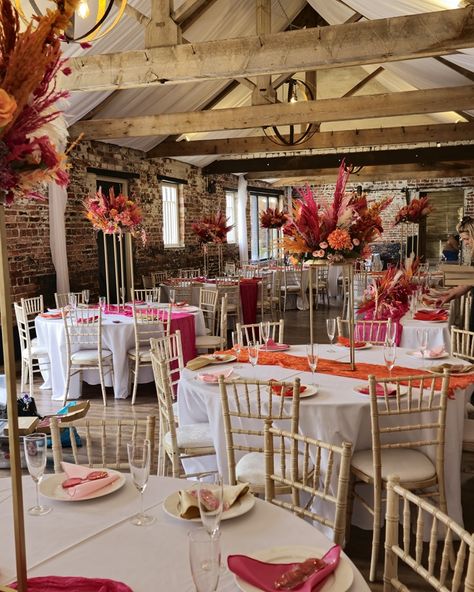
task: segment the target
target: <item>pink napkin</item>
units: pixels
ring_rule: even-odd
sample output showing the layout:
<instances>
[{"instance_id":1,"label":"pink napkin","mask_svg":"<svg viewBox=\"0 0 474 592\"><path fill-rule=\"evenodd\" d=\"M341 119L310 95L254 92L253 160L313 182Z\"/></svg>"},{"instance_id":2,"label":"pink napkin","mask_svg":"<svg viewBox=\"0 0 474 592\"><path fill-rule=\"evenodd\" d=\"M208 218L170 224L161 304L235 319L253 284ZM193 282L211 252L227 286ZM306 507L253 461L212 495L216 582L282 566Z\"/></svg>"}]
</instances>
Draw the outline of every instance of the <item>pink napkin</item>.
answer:
<instances>
[{"instance_id":1,"label":"pink napkin","mask_svg":"<svg viewBox=\"0 0 474 592\"><path fill-rule=\"evenodd\" d=\"M435 358L443 356L446 352L444 345L443 345L430 349L428 349L424 350L424 356L430 358ZM412 355L416 357L422 358L422 355L420 351L414 351Z\"/></svg>"},{"instance_id":2,"label":"pink napkin","mask_svg":"<svg viewBox=\"0 0 474 592\"><path fill-rule=\"evenodd\" d=\"M427 321L447 321L448 317L447 312L443 310L436 310L432 311L428 310L420 310L414 315L414 319L418 320Z\"/></svg>"},{"instance_id":3,"label":"pink napkin","mask_svg":"<svg viewBox=\"0 0 474 592\"><path fill-rule=\"evenodd\" d=\"M385 391L384 387L380 384L376 384L376 396L380 397L384 397L385 395ZM369 395L369 388L368 386L366 387L358 387L357 390L360 393ZM396 389L387 389L387 396L391 397L396 395Z\"/></svg>"},{"instance_id":4,"label":"pink napkin","mask_svg":"<svg viewBox=\"0 0 474 592\"><path fill-rule=\"evenodd\" d=\"M96 316L92 316L82 317L78 318L77 321L78 323L83 324L93 323L97 321L99 317L97 316L99 315L94 315Z\"/></svg>"},{"instance_id":5,"label":"pink napkin","mask_svg":"<svg viewBox=\"0 0 474 592\"><path fill-rule=\"evenodd\" d=\"M63 490L68 493L68 495L77 499L81 499L110 484L117 480L120 476L117 474L109 474L109 476L105 478L87 482ZM61 466L68 478L79 478L84 479L92 472L98 469L90 469L83 466L65 462L61 462Z\"/></svg>"},{"instance_id":6,"label":"pink napkin","mask_svg":"<svg viewBox=\"0 0 474 592\"><path fill-rule=\"evenodd\" d=\"M259 348L263 351L281 351L289 349L289 345L287 344L281 344L277 343L272 339L270 338L267 343L268 344Z\"/></svg>"},{"instance_id":7,"label":"pink napkin","mask_svg":"<svg viewBox=\"0 0 474 592\"><path fill-rule=\"evenodd\" d=\"M266 592L282 592L274 587L274 582L282 575L300 564L294 563L279 564L262 562L243 555L230 555L227 560L228 568L239 577L248 583ZM322 558L328 565L311 576L301 585L295 588L299 592L311 592L317 585L322 583L337 567L340 559L341 546L335 544Z\"/></svg>"},{"instance_id":8,"label":"pink napkin","mask_svg":"<svg viewBox=\"0 0 474 592\"><path fill-rule=\"evenodd\" d=\"M62 312L50 312L48 313L40 313L39 316L46 319L61 319L62 317Z\"/></svg>"},{"instance_id":9,"label":"pink napkin","mask_svg":"<svg viewBox=\"0 0 474 592\"><path fill-rule=\"evenodd\" d=\"M132 592L132 590L124 583L108 579L90 578L77 577L69 576L65 577L59 576L46 576L42 577L28 578L27 585L28 592L61 592L65 591L70 592ZM13 583L8 586L17 589L17 584Z\"/></svg>"},{"instance_id":10,"label":"pink napkin","mask_svg":"<svg viewBox=\"0 0 474 592\"><path fill-rule=\"evenodd\" d=\"M208 383L217 383L220 376L227 378L232 374L234 368L230 368L223 370L217 370L213 372L205 373L201 373L196 376L200 381Z\"/></svg>"}]
</instances>

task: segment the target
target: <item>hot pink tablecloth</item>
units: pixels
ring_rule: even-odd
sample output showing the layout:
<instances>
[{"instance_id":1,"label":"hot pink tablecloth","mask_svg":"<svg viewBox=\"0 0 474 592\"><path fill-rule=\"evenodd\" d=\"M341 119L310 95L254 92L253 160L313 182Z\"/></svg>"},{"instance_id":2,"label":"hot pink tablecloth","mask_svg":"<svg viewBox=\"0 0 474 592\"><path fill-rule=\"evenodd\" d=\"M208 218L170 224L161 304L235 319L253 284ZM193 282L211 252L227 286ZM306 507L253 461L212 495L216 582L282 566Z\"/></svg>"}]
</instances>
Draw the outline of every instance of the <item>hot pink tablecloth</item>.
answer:
<instances>
[{"instance_id":1,"label":"hot pink tablecloth","mask_svg":"<svg viewBox=\"0 0 474 592\"><path fill-rule=\"evenodd\" d=\"M250 278L240 280L240 294L242 309L242 319L244 324L251 324L256 322L257 305L258 295L258 290L260 279L258 278Z\"/></svg>"},{"instance_id":2,"label":"hot pink tablecloth","mask_svg":"<svg viewBox=\"0 0 474 592\"><path fill-rule=\"evenodd\" d=\"M196 357L197 354L195 344L196 339L195 336L195 326L194 315L184 312L176 313L172 313L170 332L175 333L178 328L181 332L182 347L184 364L185 364L190 360Z\"/></svg>"}]
</instances>

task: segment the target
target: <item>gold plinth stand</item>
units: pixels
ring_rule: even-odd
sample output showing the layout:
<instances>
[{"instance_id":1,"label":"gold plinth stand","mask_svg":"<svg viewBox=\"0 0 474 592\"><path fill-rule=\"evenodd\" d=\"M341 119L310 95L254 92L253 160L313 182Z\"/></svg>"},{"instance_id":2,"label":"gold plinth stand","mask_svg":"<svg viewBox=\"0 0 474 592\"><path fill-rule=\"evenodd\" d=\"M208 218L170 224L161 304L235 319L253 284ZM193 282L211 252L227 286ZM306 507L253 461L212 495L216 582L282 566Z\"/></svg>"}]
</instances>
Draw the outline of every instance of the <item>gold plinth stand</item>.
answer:
<instances>
[{"instance_id":1,"label":"gold plinth stand","mask_svg":"<svg viewBox=\"0 0 474 592\"><path fill-rule=\"evenodd\" d=\"M113 279L110 277L108 265L108 250L106 234L103 234L104 261L106 281L106 296L108 305L112 304L110 300L110 280L114 281L115 285L117 304L121 304L124 306L127 299L126 288L127 282L130 286L131 294L131 300L134 300L134 274L133 259L132 236L129 234L123 233L108 235L113 237L114 275ZM128 257L128 266L125 273L125 257Z\"/></svg>"}]
</instances>

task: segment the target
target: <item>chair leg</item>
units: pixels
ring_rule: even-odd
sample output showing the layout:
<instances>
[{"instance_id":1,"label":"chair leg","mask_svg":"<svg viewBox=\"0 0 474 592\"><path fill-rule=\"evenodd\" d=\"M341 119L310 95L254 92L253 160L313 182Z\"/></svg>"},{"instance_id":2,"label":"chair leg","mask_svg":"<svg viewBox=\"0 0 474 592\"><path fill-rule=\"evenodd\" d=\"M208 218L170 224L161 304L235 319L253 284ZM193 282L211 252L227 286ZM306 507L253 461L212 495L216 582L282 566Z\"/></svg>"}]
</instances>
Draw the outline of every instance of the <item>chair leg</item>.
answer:
<instances>
[{"instance_id":1,"label":"chair leg","mask_svg":"<svg viewBox=\"0 0 474 592\"><path fill-rule=\"evenodd\" d=\"M132 405L136 404L135 403L137 390L138 380L139 360L139 356L137 355L136 357L134 370L133 373L134 374L132 398Z\"/></svg>"},{"instance_id":2,"label":"chair leg","mask_svg":"<svg viewBox=\"0 0 474 592\"><path fill-rule=\"evenodd\" d=\"M22 394L24 391L27 375L26 377L27 371L27 364L22 358L21 367L21 381L20 390Z\"/></svg>"},{"instance_id":3,"label":"chair leg","mask_svg":"<svg viewBox=\"0 0 474 592\"><path fill-rule=\"evenodd\" d=\"M104 408L107 404L106 399L106 393L104 376L103 369L103 363L101 359L99 362L99 368L100 382L102 394Z\"/></svg>"},{"instance_id":4,"label":"chair leg","mask_svg":"<svg viewBox=\"0 0 474 592\"><path fill-rule=\"evenodd\" d=\"M29 393L30 397L33 397L33 363L31 358L30 358L28 363L29 367L28 369L29 389Z\"/></svg>"},{"instance_id":5,"label":"chair leg","mask_svg":"<svg viewBox=\"0 0 474 592\"><path fill-rule=\"evenodd\" d=\"M68 399L70 382L71 376L71 365L69 361L68 360L66 371L66 381L64 395L63 402L63 406L66 405L67 399Z\"/></svg>"},{"instance_id":6,"label":"chair leg","mask_svg":"<svg viewBox=\"0 0 474 592\"><path fill-rule=\"evenodd\" d=\"M349 478L348 491L348 497L346 518L345 541L345 546L347 546L350 540L351 526L353 510L355 495L355 478L353 474L350 474Z\"/></svg>"},{"instance_id":7,"label":"chair leg","mask_svg":"<svg viewBox=\"0 0 474 592\"><path fill-rule=\"evenodd\" d=\"M370 582L374 582L376 578L376 574L379 554L380 545L381 523L381 491L378 495L374 490L374 513L373 530L372 545L370 569L369 580Z\"/></svg>"}]
</instances>

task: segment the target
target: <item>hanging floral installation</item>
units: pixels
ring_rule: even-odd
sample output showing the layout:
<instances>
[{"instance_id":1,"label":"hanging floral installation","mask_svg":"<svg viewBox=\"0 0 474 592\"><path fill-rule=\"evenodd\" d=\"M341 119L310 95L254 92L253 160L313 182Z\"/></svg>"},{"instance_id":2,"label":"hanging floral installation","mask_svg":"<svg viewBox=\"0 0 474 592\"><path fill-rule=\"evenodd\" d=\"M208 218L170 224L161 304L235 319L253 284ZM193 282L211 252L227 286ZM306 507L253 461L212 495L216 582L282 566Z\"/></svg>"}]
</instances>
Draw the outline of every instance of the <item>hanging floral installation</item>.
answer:
<instances>
[{"instance_id":1,"label":"hanging floral installation","mask_svg":"<svg viewBox=\"0 0 474 592\"><path fill-rule=\"evenodd\" d=\"M192 229L196 235L200 244L207 244L209 243L222 244L227 242L227 234L233 227L233 225L227 225L228 220L222 212L218 211L216 213L203 218L195 223L192 224Z\"/></svg>"},{"instance_id":2,"label":"hanging floral installation","mask_svg":"<svg viewBox=\"0 0 474 592\"><path fill-rule=\"evenodd\" d=\"M61 1L55 10L48 10L44 16L36 17L21 32L18 15L9 0L0 0L0 198L6 206L19 197L45 199L40 190L45 183L53 182L66 187L69 179L66 167L66 156L61 150L61 146L65 146L67 135L66 126L61 112L55 105L57 101L68 96L68 92L57 90L56 79L59 72L68 75L70 71L61 57L60 36L67 27L78 2L67 0Z\"/></svg>"},{"instance_id":3,"label":"hanging floral installation","mask_svg":"<svg viewBox=\"0 0 474 592\"><path fill-rule=\"evenodd\" d=\"M128 197L122 194L115 196L114 189L110 188L108 196L103 194L100 187L95 195L87 197L84 202L86 216L96 230L100 230L106 234L114 234L121 235L124 233L129 233L136 238L140 237L144 246L147 240L146 232L142 224L142 213L138 205Z\"/></svg>"},{"instance_id":4,"label":"hanging floral installation","mask_svg":"<svg viewBox=\"0 0 474 592\"><path fill-rule=\"evenodd\" d=\"M288 216L286 212L282 211L277 208L268 208L260 213L260 224L262 228L271 229L278 229L282 227L288 220Z\"/></svg>"},{"instance_id":5,"label":"hanging floral installation","mask_svg":"<svg viewBox=\"0 0 474 592\"><path fill-rule=\"evenodd\" d=\"M283 227L283 243L285 251L298 260L303 261L317 259L337 263L348 259L367 258L370 254L369 243L375 240L383 231L381 212L389 206L393 198L387 198L369 204L365 195L360 196L354 193L345 193L345 189L350 173L343 160L340 167L333 200L330 204L325 198L318 198L309 186L299 190L299 197L294 203L292 215Z\"/></svg>"},{"instance_id":6,"label":"hanging floral installation","mask_svg":"<svg viewBox=\"0 0 474 592\"><path fill-rule=\"evenodd\" d=\"M422 219L432 212L433 208L430 203L428 197L412 199L408 205L402 207L398 212L395 218L395 225L405 222L414 223L420 223Z\"/></svg>"}]
</instances>

